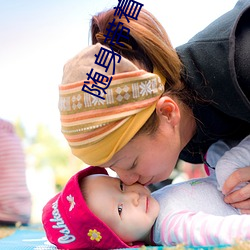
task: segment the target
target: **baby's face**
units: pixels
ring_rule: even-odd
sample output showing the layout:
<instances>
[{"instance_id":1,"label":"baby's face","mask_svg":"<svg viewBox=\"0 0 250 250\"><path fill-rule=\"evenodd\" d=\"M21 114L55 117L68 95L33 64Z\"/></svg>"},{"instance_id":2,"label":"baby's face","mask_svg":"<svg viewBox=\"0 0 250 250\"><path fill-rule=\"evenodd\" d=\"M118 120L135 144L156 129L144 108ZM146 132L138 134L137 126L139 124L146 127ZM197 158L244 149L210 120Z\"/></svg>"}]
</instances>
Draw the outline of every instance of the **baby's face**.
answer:
<instances>
[{"instance_id":1,"label":"baby's face","mask_svg":"<svg viewBox=\"0 0 250 250\"><path fill-rule=\"evenodd\" d=\"M85 185L88 195L88 205L92 212L98 217L116 233L120 239L127 243L142 240L144 240L146 235L148 234L156 219L159 213L159 203L150 195L150 191L145 187L137 183L130 186L123 184L120 179L102 175L93 175L85 178Z\"/></svg>"}]
</instances>

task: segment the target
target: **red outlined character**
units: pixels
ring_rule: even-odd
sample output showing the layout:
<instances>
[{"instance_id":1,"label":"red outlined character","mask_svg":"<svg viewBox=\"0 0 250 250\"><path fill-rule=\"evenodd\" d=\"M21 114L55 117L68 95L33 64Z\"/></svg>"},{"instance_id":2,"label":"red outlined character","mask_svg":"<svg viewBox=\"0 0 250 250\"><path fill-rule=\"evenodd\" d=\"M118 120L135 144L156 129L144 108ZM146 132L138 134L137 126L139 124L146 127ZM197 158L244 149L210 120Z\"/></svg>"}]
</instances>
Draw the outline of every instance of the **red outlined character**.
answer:
<instances>
[{"instance_id":1,"label":"red outlined character","mask_svg":"<svg viewBox=\"0 0 250 250\"><path fill-rule=\"evenodd\" d=\"M113 76L115 73L115 56L119 57L117 63L119 63L121 59L121 56L113 51L112 46L110 51L108 48L101 47L97 56L95 53L96 61L95 59L95 64L96 64L105 68L105 71L106 73L111 63L111 60L113 60ZM110 54L112 54L111 58L110 56L108 63L107 60ZM91 74L93 70L92 68L91 72Z\"/></svg>"},{"instance_id":2,"label":"red outlined character","mask_svg":"<svg viewBox=\"0 0 250 250\"><path fill-rule=\"evenodd\" d=\"M124 15L128 22L129 22L128 16L129 17L133 19L137 20L138 16L143 5L143 4L140 3L136 1L130 0L118 0L119 3L117 7L114 7L116 10L114 14L114 16L119 16L119 20L121 18L122 14Z\"/></svg>"}]
</instances>

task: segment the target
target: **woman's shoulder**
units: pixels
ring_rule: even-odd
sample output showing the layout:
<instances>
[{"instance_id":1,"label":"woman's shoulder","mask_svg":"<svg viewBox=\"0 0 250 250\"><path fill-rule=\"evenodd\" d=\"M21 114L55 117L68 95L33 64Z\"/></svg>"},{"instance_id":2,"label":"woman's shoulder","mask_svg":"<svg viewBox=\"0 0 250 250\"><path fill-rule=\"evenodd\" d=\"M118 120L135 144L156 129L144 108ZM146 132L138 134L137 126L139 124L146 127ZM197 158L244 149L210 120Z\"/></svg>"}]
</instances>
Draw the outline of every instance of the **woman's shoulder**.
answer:
<instances>
[{"instance_id":1,"label":"woman's shoulder","mask_svg":"<svg viewBox=\"0 0 250 250\"><path fill-rule=\"evenodd\" d=\"M199 94L201 98L207 101L211 101L212 105L224 113L248 122L250 123L250 102L247 97L247 95L241 87L237 79L235 67L235 31L239 24L241 25L240 19L244 13L250 10L250 0L240 0L233 9L217 19L196 35L187 43L176 48L178 54L183 64L183 78L186 84L197 93ZM250 28L250 23L248 20L247 24ZM235 100L237 100L237 105L235 105Z\"/></svg>"}]
</instances>

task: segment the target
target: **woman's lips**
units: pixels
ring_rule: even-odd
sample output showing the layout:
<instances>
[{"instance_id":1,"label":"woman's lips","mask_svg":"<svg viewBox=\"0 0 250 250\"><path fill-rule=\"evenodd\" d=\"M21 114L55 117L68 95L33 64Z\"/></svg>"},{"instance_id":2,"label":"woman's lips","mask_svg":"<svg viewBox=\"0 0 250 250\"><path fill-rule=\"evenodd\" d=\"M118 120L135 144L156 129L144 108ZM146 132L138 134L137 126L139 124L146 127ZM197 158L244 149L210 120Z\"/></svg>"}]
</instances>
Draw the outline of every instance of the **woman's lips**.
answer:
<instances>
[{"instance_id":1,"label":"woman's lips","mask_svg":"<svg viewBox=\"0 0 250 250\"><path fill-rule=\"evenodd\" d=\"M145 186L147 186L151 184L153 179L153 176L149 181L143 184Z\"/></svg>"}]
</instances>

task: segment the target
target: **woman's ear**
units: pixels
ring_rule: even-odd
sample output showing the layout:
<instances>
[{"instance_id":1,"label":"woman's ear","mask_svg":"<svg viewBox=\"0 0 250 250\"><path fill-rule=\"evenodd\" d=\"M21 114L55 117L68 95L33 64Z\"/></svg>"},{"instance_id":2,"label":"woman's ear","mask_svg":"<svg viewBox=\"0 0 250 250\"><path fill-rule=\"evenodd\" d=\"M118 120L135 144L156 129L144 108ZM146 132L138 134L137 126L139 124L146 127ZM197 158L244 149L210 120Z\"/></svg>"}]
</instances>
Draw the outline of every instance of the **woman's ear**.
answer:
<instances>
[{"instance_id":1,"label":"woman's ear","mask_svg":"<svg viewBox=\"0 0 250 250\"><path fill-rule=\"evenodd\" d=\"M164 120L174 126L178 124L180 121L180 110L178 105L173 99L168 96L162 96L158 101L156 105L156 112L159 118Z\"/></svg>"}]
</instances>

